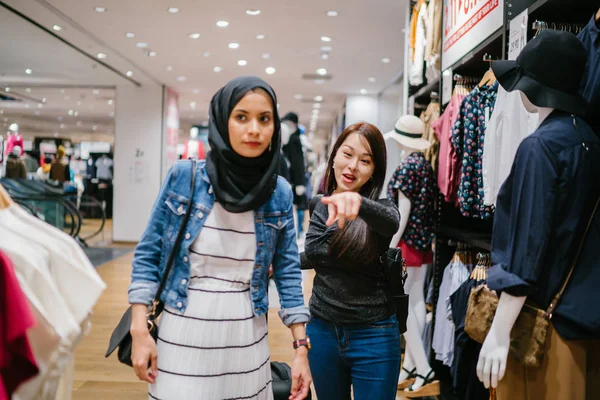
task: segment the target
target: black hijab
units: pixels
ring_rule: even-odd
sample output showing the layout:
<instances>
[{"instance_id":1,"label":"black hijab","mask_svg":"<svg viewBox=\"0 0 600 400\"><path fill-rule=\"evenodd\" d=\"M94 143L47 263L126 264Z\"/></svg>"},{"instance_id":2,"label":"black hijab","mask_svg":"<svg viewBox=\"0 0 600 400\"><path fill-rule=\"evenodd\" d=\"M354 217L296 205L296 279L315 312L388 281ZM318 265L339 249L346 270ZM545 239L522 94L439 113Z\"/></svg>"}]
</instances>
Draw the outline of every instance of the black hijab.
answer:
<instances>
[{"instance_id":1,"label":"black hijab","mask_svg":"<svg viewBox=\"0 0 600 400\"><path fill-rule=\"evenodd\" d=\"M277 101L275 93L271 87L260 78L252 76L244 76L232 80L215 94L210 104L209 117L209 130L208 141L211 149L208 154L206 164L208 176L213 186L216 199L228 212L239 213L254 210L267 202L270 198L276 186L280 152L280 122L277 107ZM273 105L273 114L274 132L270 148L266 149L262 155L256 158L247 158L236 153L231 146L229 138L228 123L231 112L240 100L251 90L258 88L263 89L271 98Z\"/></svg>"}]
</instances>

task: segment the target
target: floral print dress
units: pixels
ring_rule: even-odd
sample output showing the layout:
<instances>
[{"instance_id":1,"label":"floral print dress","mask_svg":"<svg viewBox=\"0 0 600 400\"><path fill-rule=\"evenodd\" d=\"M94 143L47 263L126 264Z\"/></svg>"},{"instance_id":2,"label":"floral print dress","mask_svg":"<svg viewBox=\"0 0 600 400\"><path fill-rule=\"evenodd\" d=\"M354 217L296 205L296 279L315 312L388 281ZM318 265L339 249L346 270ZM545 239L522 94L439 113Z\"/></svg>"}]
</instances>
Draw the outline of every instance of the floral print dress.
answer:
<instances>
[{"instance_id":1,"label":"floral print dress","mask_svg":"<svg viewBox=\"0 0 600 400\"><path fill-rule=\"evenodd\" d=\"M411 202L411 208L408 222L402 237L402 242L408 247L424 254L430 253L433 236L434 212L434 198L437 188L432 167L422 152L414 152L405 158L397 168L388 185L388 198L398 204L398 191L402 192ZM408 266L416 266L409 262L410 256L403 251L403 255L407 260Z\"/></svg>"},{"instance_id":2,"label":"floral print dress","mask_svg":"<svg viewBox=\"0 0 600 400\"><path fill-rule=\"evenodd\" d=\"M488 220L493 217L493 206L485 206L484 199L483 170L482 165L486 125L494 110L498 89L498 81L493 84L481 87L476 86L462 102L458 117L452 130L451 143L462 162L458 192L458 203L462 216Z\"/></svg>"}]
</instances>

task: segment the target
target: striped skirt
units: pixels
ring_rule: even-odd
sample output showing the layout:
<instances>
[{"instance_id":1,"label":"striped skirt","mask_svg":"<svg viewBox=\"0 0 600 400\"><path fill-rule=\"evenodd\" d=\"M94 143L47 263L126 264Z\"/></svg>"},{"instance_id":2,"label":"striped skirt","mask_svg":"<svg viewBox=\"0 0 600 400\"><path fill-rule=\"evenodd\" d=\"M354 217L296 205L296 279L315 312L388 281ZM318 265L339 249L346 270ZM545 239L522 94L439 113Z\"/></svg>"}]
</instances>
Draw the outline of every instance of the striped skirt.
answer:
<instances>
[{"instance_id":1,"label":"striped skirt","mask_svg":"<svg viewBox=\"0 0 600 400\"><path fill-rule=\"evenodd\" d=\"M149 385L149 399L168 400L238 400L247 399L272 400L270 363L266 316L254 317L249 284L214 277L192 277L188 291L188 306L184 314L166 307L161 318L157 347L159 372L155 384Z\"/></svg>"}]
</instances>

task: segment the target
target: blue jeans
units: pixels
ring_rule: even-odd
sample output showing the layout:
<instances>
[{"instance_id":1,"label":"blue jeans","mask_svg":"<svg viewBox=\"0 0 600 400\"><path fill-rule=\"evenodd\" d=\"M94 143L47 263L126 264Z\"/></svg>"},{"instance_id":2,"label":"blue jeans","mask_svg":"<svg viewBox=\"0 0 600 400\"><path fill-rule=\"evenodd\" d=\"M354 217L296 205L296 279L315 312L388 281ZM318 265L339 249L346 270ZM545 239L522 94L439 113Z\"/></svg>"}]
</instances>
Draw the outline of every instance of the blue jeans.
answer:
<instances>
[{"instance_id":1,"label":"blue jeans","mask_svg":"<svg viewBox=\"0 0 600 400\"><path fill-rule=\"evenodd\" d=\"M369 325L347 326L336 325L314 317L307 327L307 333L311 340L312 347L308 354L316 393L319 399L332 400L350 400L351 386L353 387L355 400L394 400L396 396L397 386L400 369L400 338L397 319L393 316L386 319Z\"/></svg>"}]
</instances>

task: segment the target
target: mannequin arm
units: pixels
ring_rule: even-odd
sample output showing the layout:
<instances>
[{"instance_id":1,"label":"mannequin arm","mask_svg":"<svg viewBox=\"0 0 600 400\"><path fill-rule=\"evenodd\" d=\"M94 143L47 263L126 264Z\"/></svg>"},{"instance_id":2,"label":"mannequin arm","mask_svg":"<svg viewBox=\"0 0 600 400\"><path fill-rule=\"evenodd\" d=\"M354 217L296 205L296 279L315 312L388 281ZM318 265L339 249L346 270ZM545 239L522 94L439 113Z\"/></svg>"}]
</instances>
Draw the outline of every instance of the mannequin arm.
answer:
<instances>
[{"instance_id":1,"label":"mannequin arm","mask_svg":"<svg viewBox=\"0 0 600 400\"><path fill-rule=\"evenodd\" d=\"M408 223L411 207L411 203L409 199L404 195L402 191L398 190L398 207L400 214L400 222L399 229L393 237L390 244L391 247L396 247L400 241L403 235L405 229Z\"/></svg>"},{"instance_id":2,"label":"mannequin arm","mask_svg":"<svg viewBox=\"0 0 600 400\"><path fill-rule=\"evenodd\" d=\"M503 379L506 369L508 353L510 345L510 333L527 297L516 297L503 292L500 297L496 313L490 330L480 352L477 367L477 373L479 380L483 383L486 388L497 388L498 382Z\"/></svg>"}]
</instances>

